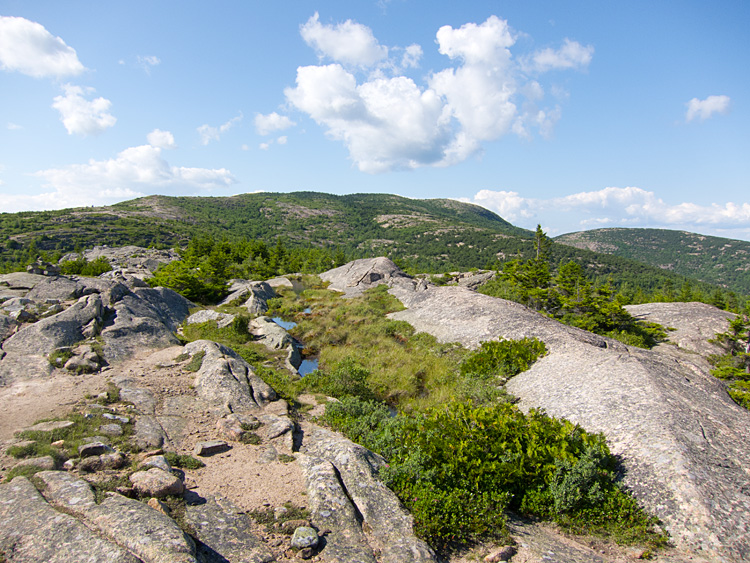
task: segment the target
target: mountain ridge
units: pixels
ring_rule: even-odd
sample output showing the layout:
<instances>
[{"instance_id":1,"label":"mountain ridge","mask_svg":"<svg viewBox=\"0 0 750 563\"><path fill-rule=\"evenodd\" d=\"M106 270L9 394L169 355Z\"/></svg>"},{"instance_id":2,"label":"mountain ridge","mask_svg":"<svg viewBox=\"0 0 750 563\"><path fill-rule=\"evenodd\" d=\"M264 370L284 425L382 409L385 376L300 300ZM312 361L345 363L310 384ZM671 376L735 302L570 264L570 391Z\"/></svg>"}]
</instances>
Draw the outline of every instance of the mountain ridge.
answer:
<instances>
[{"instance_id":1,"label":"mountain ridge","mask_svg":"<svg viewBox=\"0 0 750 563\"><path fill-rule=\"evenodd\" d=\"M677 230L638 228L605 228L564 234L554 238L556 242L574 247L631 259L746 294L750 292L750 242L706 235Z\"/></svg>"}]
</instances>

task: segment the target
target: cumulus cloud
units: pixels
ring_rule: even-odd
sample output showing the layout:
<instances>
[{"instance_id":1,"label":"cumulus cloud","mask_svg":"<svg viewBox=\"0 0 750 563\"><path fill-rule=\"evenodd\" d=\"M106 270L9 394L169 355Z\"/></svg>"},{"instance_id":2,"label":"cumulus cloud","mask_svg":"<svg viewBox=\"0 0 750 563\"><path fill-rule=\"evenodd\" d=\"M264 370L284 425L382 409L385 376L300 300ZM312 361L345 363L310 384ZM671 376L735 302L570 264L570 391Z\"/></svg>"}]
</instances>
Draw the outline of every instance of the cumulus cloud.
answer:
<instances>
[{"instance_id":1,"label":"cumulus cloud","mask_svg":"<svg viewBox=\"0 0 750 563\"><path fill-rule=\"evenodd\" d=\"M368 28L350 21L334 26L322 26L317 14L301 27L302 35L309 44L336 62L331 64L298 67L295 87L285 89L286 101L294 108L308 115L325 130L330 138L344 143L354 164L363 172L374 173L427 166L446 166L460 162L480 152L483 144L510 133L529 139L536 130L544 137L549 137L561 114L560 106L544 107L545 89L539 82L528 78L522 64L510 53L516 42L515 34L505 20L492 16L480 24L468 23L458 28L443 26L436 33L438 51L447 57L448 67L433 73L421 84L402 74L403 69L416 67L423 53L419 45L392 49L392 53L403 53L400 59L386 60L389 50L378 43ZM562 48L541 60L550 68L580 68L590 61L593 49L567 39ZM366 73L363 67L381 63Z\"/></svg>"},{"instance_id":2,"label":"cumulus cloud","mask_svg":"<svg viewBox=\"0 0 750 563\"><path fill-rule=\"evenodd\" d=\"M242 112L239 115L231 119L218 127L210 126L207 124L201 125L197 130L201 138L201 142L203 145L207 145L212 141L219 141L222 135L243 119Z\"/></svg>"},{"instance_id":3,"label":"cumulus cloud","mask_svg":"<svg viewBox=\"0 0 750 563\"><path fill-rule=\"evenodd\" d=\"M442 159L442 149L449 135L447 117L443 119L443 103L433 90L421 91L411 79L405 77L379 78L358 85L354 76L338 64L323 66L311 66L298 68L296 88L286 90L287 99L296 107L308 114L318 123L326 127L331 138L342 141L347 145L352 159L363 172L379 172L394 168L414 168L425 163L435 163Z\"/></svg>"},{"instance_id":4,"label":"cumulus cloud","mask_svg":"<svg viewBox=\"0 0 750 563\"><path fill-rule=\"evenodd\" d=\"M538 223L550 226L553 232L559 233L606 226L658 227L691 230L738 228L750 228L750 204L733 202L702 205L689 202L674 204L667 203L653 192L636 187L608 187L597 191L581 192L557 198L527 198L514 191L481 190L473 198L461 200L491 209L507 220L529 228Z\"/></svg>"},{"instance_id":5,"label":"cumulus cloud","mask_svg":"<svg viewBox=\"0 0 750 563\"><path fill-rule=\"evenodd\" d=\"M148 74L150 74L152 68L159 65L162 61L157 57L152 55L150 56L142 56L138 55L136 60L138 65Z\"/></svg>"},{"instance_id":6,"label":"cumulus cloud","mask_svg":"<svg viewBox=\"0 0 750 563\"><path fill-rule=\"evenodd\" d=\"M320 23L317 11L305 24L300 27L300 33L305 42L316 50L321 57L326 57L346 65L370 67L387 58L388 54L388 48L380 45L369 28L350 20L334 25L324 25Z\"/></svg>"},{"instance_id":7,"label":"cumulus cloud","mask_svg":"<svg viewBox=\"0 0 750 563\"><path fill-rule=\"evenodd\" d=\"M39 171L34 175L44 180L45 193L34 195L0 195L0 208L10 212L24 210L45 209L107 204L144 195L172 193L183 195L200 193L229 186L237 182L228 169L210 169L172 166L162 157L162 148L148 144L125 149L113 158L99 161L93 159L84 164L75 164L64 167ZM162 133L160 137L164 140L167 136Z\"/></svg>"},{"instance_id":8,"label":"cumulus cloud","mask_svg":"<svg viewBox=\"0 0 750 563\"><path fill-rule=\"evenodd\" d=\"M147 141L151 146L166 149L172 149L176 148L174 137L171 132L158 129L155 129L147 135Z\"/></svg>"},{"instance_id":9,"label":"cumulus cloud","mask_svg":"<svg viewBox=\"0 0 750 563\"><path fill-rule=\"evenodd\" d=\"M590 45L584 46L577 42L566 38L559 49L546 48L533 54L531 58L533 69L539 72L545 72L550 70L569 69L584 69L589 65L593 57L594 47Z\"/></svg>"},{"instance_id":10,"label":"cumulus cloud","mask_svg":"<svg viewBox=\"0 0 750 563\"><path fill-rule=\"evenodd\" d=\"M276 131L280 131L296 125L289 117L280 115L275 112L273 112L267 115L256 114L254 122L258 134L263 135L267 135Z\"/></svg>"},{"instance_id":11,"label":"cumulus cloud","mask_svg":"<svg viewBox=\"0 0 750 563\"><path fill-rule=\"evenodd\" d=\"M715 114L727 114L730 108L730 98L725 95L712 95L703 100L696 98L691 99L687 104L686 121L690 122L697 118L702 121L711 117Z\"/></svg>"},{"instance_id":12,"label":"cumulus cloud","mask_svg":"<svg viewBox=\"0 0 750 563\"><path fill-rule=\"evenodd\" d=\"M40 24L21 17L0 16L0 68L9 71L16 71L34 77L62 77L80 74L86 69L79 60L75 50L67 45L60 37L53 36Z\"/></svg>"},{"instance_id":13,"label":"cumulus cloud","mask_svg":"<svg viewBox=\"0 0 750 563\"><path fill-rule=\"evenodd\" d=\"M94 88L85 88L65 83L63 87L65 94L54 98L52 107L60 112L60 118L69 134L96 135L115 125L117 119L109 113L111 102L103 97L99 97L89 101L85 96L95 93Z\"/></svg>"}]
</instances>

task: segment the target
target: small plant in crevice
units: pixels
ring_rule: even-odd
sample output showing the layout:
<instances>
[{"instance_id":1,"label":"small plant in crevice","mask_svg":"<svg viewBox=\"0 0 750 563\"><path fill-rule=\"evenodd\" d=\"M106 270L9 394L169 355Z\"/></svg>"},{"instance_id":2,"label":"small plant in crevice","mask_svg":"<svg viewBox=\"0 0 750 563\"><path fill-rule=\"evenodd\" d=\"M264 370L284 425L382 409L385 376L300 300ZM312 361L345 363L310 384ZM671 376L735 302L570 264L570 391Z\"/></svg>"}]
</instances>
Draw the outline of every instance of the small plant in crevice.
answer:
<instances>
[{"instance_id":1,"label":"small plant in crevice","mask_svg":"<svg viewBox=\"0 0 750 563\"><path fill-rule=\"evenodd\" d=\"M202 366L203 360L206 354L204 350L200 350L193 355L190 360L185 366L186 371L195 372L199 371Z\"/></svg>"},{"instance_id":2,"label":"small plant in crevice","mask_svg":"<svg viewBox=\"0 0 750 563\"><path fill-rule=\"evenodd\" d=\"M170 466L185 469L193 470L205 467L205 463L198 459L188 454L178 454L175 452L166 452L163 454Z\"/></svg>"}]
</instances>

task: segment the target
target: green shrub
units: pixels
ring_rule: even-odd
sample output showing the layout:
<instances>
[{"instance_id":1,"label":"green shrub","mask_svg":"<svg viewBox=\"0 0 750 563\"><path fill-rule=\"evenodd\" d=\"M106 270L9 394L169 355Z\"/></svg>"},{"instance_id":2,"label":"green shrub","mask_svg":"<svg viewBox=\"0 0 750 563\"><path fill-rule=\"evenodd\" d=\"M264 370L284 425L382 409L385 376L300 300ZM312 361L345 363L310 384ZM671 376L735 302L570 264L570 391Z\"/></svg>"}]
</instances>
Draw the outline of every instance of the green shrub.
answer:
<instances>
[{"instance_id":1,"label":"green shrub","mask_svg":"<svg viewBox=\"0 0 750 563\"><path fill-rule=\"evenodd\" d=\"M480 349L468 356L461 365L461 373L465 375L470 374L482 378L490 378L498 376L509 378L514 376L523 371L527 370L538 358L546 353L546 348L543 342L535 338L524 338L520 340L487 341L482 343Z\"/></svg>"},{"instance_id":2,"label":"green shrub","mask_svg":"<svg viewBox=\"0 0 750 563\"><path fill-rule=\"evenodd\" d=\"M241 436L241 442L245 444L256 445L260 445L262 442L262 438L255 432L248 431L243 433Z\"/></svg>"},{"instance_id":3,"label":"green shrub","mask_svg":"<svg viewBox=\"0 0 750 563\"><path fill-rule=\"evenodd\" d=\"M153 287L162 286L172 289L192 301L199 303L210 304L218 301L227 294L228 282L227 278L204 273L201 269L191 267L181 260L176 260L162 266L156 271L152 277L145 280Z\"/></svg>"},{"instance_id":4,"label":"green shrub","mask_svg":"<svg viewBox=\"0 0 750 563\"><path fill-rule=\"evenodd\" d=\"M111 264L106 258L100 257L90 262L82 257L80 259L64 261L60 264L60 272L65 275L78 275L96 277L104 273L112 270Z\"/></svg>"},{"instance_id":5,"label":"green shrub","mask_svg":"<svg viewBox=\"0 0 750 563\"><path fill-rule=\"evenodd\" d=\"M165 452L164 456L169 464L174 467L193 470L205 467L205 463L198 459L187 454L178 454L174 452Z\"/></svg>"},{"instance_id":6,"label":"green shrub","mask_svg":"<svg viewBox=\"0 0 750 563\"><path fill-rule=\"evenodd\" d=\"M381 476L413 513L416 531L438 548L454 541L471 541L505 534L503 510L507 507L583 530L596 532L624 542L640 541L655 545L663 543L664 537L650 531L655 521L640 510L635 502L615 482L615 461L601 435L588 433L567 421L552 418L536 410L526 415L510 403L486 405L478 407L456 402L410 416L392 414L385 405L352 396L326 406L324 422L386 458L388 466L381 469Z\"/></svg>"}]
</instances>

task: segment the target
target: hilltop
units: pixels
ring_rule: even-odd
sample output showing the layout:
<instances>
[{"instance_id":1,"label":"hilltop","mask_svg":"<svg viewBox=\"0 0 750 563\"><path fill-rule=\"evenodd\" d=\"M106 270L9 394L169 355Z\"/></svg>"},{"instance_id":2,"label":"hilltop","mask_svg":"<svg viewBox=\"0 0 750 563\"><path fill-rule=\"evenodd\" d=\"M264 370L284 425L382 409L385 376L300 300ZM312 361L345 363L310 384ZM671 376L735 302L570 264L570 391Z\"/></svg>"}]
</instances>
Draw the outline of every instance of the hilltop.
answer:
<instances>
[{"instance_id":1,"label":"hilltop","mask_svg":"<svg viewBox=\"0 0 750 563\"><path fill-rule=\"evenodd\" d=\"M555 238L556 242L578 248L630 259L705 282L721 286L743 294L750 294L750 242L698 234L689 232L658 229L632 228L606 228L565 234Z\"/></svg>"}]
</instances>

